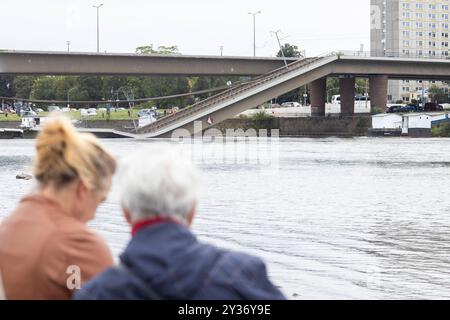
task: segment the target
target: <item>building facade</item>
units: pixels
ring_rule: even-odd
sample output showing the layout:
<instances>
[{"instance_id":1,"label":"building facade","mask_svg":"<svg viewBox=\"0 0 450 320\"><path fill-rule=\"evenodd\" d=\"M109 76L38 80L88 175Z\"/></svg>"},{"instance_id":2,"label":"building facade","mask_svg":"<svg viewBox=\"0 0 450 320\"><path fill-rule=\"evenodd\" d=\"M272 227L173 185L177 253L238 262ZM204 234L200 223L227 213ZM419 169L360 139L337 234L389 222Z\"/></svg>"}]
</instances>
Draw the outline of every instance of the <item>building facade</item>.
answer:
<instances>
[{"instance_id":1,"label":"building facade","mask_svg":"<svg viewBox=\"0 0 450 320\"><path fill-rule=\"evenodd\" d=\"M445 59L450 59L449 46L449 0L371 0L371 55L376 56L407 57ZM425 81L419 80L390 80L388 88L388 101L392 103L401 100L406 103L415 100L427 100L427 89L434 85L442 88L448 93L448 85L439 81Z\"/></svg>"}]
</instances>

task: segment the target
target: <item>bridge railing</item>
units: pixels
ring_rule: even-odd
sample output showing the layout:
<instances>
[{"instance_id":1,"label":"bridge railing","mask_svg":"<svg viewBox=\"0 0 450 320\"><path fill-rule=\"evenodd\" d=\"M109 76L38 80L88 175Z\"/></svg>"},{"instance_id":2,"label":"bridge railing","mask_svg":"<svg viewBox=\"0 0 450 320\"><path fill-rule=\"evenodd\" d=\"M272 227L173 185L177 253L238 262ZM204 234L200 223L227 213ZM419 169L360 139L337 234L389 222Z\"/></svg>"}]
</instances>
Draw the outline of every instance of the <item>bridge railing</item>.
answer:
<instances>
[{"instance_id":1,"label":"bridge railing","mask_svg":"<svg viewBox=\"0 0 450 320\"><path fill-rule=\"evenodd\" d=\"M288 65L265 74L250 81L242 83L227 90L181 110L174 114L162 118L156 122L140 129L140 132L147 133L156 131L175 122L180 119L202 111L211 106L232 98L244 92L271 81L281 76L313 63L325 57L335 55L335 54L328 54L319 56L314 58L303 58Z\"/></svg>"},{"instance_id":2,"label":"bridge railing","mask_svg":"<svg viewBox=\"0 0 450 320\"><path fill-rule=\"evenodd\" d=\"M378 54L374 52L368 51L350 51L345 50L336 52L336 55L341 56L363 57L372 58L390 58L413 59L420 59L443 60L450 60L450 56L440 55L431 55L427 52L423 54L417 54L388 51L384 54Z\"/></svg>"}]
</instances>

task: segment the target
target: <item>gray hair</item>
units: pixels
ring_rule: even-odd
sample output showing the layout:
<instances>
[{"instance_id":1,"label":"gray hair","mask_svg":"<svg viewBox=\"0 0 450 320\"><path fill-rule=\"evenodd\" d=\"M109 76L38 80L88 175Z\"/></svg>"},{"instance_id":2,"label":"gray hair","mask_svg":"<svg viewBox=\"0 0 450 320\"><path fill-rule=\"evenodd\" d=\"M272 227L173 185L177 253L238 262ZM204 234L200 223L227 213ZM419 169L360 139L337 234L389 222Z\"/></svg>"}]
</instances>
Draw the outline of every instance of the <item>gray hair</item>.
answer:
<instances>
[{"instance_id":1,"label":"gray hair","mask_svg":"<svg viewBox=\"0 0 450 320\"><path fill-rule=\"evenodd\" d=\"M120 163L117 178L117 182L120 200L123 208L130 212L132 222L153 217L168 217L184 223L196 205L198 198L198 175L196 169L190 160L180 155L175 148L168 145L151 146L135 153Z\"/></svg>"}]
</instances>

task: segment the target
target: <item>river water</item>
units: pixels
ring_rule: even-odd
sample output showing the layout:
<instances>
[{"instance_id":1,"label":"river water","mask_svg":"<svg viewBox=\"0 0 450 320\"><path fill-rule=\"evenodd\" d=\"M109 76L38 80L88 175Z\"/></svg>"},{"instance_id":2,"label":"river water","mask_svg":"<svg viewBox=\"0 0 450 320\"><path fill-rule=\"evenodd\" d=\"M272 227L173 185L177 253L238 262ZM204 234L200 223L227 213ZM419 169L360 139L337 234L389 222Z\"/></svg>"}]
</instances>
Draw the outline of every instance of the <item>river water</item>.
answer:
<instances>
[{"instance_id":1,"label":"river water","mask_svg":"<svg viewBox=\"0 0 450 320\"><path fill-rule=\"evenodd\" d=\"M270 143L264 140L227 143L213 142L200 145L189 142L177 143L183 155L191 156L201 169L203 190L194 229L200 239L217 245L258 255L266 261L271 278L290 299L421 299L450 298L450 160L450 139L359 138L351 139L286 139ZM0 220L14 208L18 200L33 188L33 182L14 179L17 172L30 172L34 153L33 140L1 140L0 145ZM129 228L122 218L114 190L107 201L100 207L96 218L90 225L104 236L116 256L129 241ZM149 144L165 143L164 141L104 140L105 144L120 158Z\"/></svg>"}]
</instances>

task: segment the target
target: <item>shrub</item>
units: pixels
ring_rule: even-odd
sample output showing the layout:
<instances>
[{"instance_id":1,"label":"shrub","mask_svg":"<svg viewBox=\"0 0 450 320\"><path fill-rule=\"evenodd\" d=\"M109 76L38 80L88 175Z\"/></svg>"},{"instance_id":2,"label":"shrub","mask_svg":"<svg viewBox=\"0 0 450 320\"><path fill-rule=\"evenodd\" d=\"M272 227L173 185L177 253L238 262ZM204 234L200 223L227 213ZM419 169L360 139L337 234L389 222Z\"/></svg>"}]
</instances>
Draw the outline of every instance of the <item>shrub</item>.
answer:
<instances>
[{"instance_id":1,"label":"shrub","mask_svg":"<svg viewBox=\"0 0 450 320\"><path fill-rule=\"evenodd\" d=\"M267 113L265 112L267 111L263 110L256 113L252 116L252 119L256 121L260 121L269 120L274 118L274 116Z\"/></svg>"}]
</instances>

